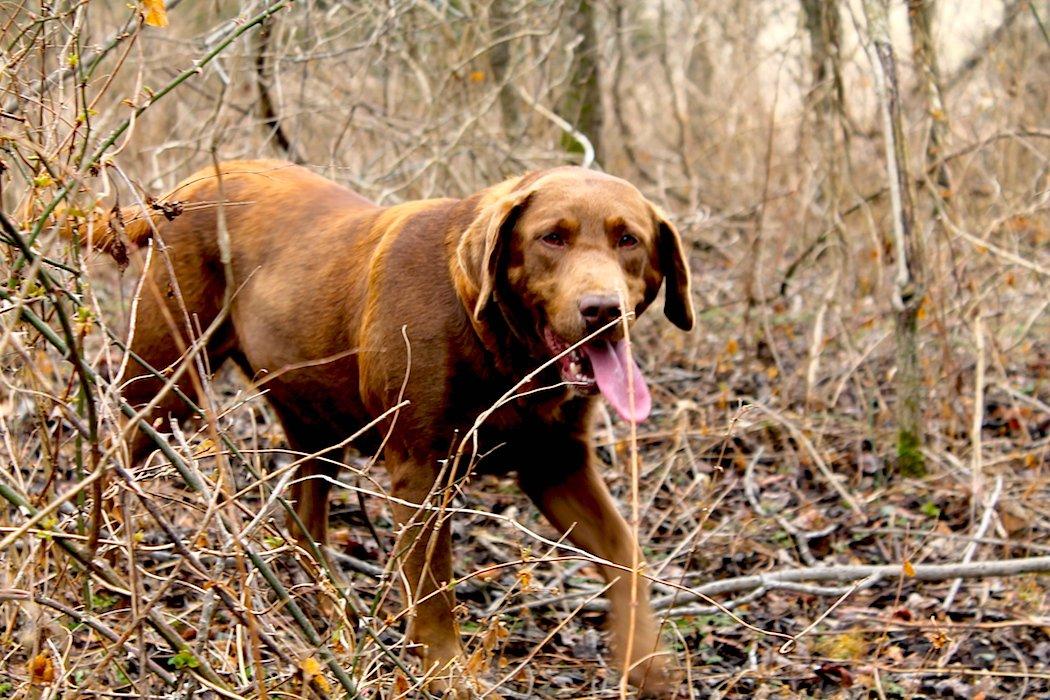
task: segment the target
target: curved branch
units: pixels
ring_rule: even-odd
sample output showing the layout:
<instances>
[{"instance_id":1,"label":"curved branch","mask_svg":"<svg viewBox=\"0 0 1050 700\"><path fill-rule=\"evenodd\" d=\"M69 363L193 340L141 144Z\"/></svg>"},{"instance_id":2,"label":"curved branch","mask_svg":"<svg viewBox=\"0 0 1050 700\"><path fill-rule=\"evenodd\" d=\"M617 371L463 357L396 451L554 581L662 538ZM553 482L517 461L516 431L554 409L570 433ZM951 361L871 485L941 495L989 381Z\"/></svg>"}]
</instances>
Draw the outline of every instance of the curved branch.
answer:
<instances>
[{"instance_id":1,"label":"curved branch","mask_svg":"<svg viewBox=\"0 0 1050 700\"><path fill-rule=\"evenodd\" d=\"M563 130L567 135L579 143L583 151L580 165L584 168L591 168L595 161L595 150L589 138L562 117L537 102L520 86L515 86L518 94L531 108Z\"/></svg>"}]
</instances>

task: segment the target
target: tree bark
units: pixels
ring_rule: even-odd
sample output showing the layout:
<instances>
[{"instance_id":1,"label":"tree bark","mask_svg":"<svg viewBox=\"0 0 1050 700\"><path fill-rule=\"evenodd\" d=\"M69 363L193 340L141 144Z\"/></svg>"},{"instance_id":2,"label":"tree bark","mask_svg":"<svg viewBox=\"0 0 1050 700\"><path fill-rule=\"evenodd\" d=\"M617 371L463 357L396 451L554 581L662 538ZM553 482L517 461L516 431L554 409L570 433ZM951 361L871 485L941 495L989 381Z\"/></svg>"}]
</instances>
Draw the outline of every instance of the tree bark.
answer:
<instances>
[{"instance_id":1,"label":"tree bark","mask_svg":"<svg viewBox=\"0 0 1050 700\"><path fill-rule=\"evenodd\" d=\"M932 37L932 29L935 12L935 0L908 0L908 16L915 66L919 75L930 123L926 146L926 164L937 162L944 153L944 145L947 141L949 122L943 99L943 88L937 52ZM947 165L943 163L937 169L935 175L937 184L944 190L950 190L950 179Z\"/></svg>"},{"instance_id":2,"label":"tree bark","mask_svg":"<svg viewBox=\"0 0 1050 700\"><path fill-rule=\"evenodd\" d=\"M568 85L559 111L564 118L586 136L594 148L596 160L600 163L604 162L604 151L601 137L604 117L601 95L601 79L599 45L595 23L596 19L595 7L590 0L578 0L571 9L569 19L570 41L576 45L568 78ZM566 134L562 140L563 146L571 152L579 152L581 145Z\"/></svg>"},{"instance_id":3,"label":"tree bark","mask_svg":"<svg viewBox=\"0 0 1050 700\"><path fill-rule=\"evenodd\" d=\"M504 38L508 33L513 21L513 8L508 0L493 0L490 10L490 18L491 38L496 41L489 52L489 61L493 76L500 87L499 99L501 114L501 121L505 134L509 137L517 138L522 127L520 104L515 88L509 83L512 64L512 43Z\"/></svg>"},{"instance_id":4,"label":"tree bark","mask_svg":"<svg viewBox=\"0 0 1050 700\"><path fill-rule=\"evenodd\" d=\"M1007 34L1018 17L1029 7L1028 0L1011 0L1004 6L1002 19L999 25L982 40L966 59L962 61L952 74L943 82L944 86L947 90L951 90L968 77L971 72L991 53L993 49Z\"/></svg>"},{"instance_id":5,"label":"tree bark","mask_svg":"<svg viewBox=\"0 0 1050 700\"><path fill-rule=\"evenodd\" d=\"M269 59L270 43L275 19L271 18L260 26L256 41L254 58L256 82L258 89L258 106L262 127L268 139L272 138L276 146L284 156L293 162L301 164L305 162L296 145L289 136L281 119L270 91L275 81L275 71Z\"/></svg>"},{"instance_id":6,"label":"tree bark","mask_svg":"<svg viewBox=\"0 0 1050 700\"><path fill-rule=\"evenodd\" d=\"M834 144L835 115L840 115L844 108L844 92L841 68L841 17L837 0L800 0L810 40L810 60L811 86L808 101L819 136L825 144L830 140L832 148Z\"/></svg>"},{"instance_id":7,"label":"tree bark","mask_svg":"<svg viewBox=\"0 0 1050 700\"><path fill-rule=\"evenodd\" d=\"M870 57L882 115L887 171L890 192L896 271L892 303L895 314L895 327L897 370L895 375L897 436L897 469L902 476L921 476L925 474L925 464L922 449L925 435L923 411L923 383L918 355L918 314L925 292L924 248L921 233L915 226L913 199L908 156L902 121L898 76L895 55L889 32L886 0L864 0L864 11L867 19Z\"/></svg>"}]
</instances>

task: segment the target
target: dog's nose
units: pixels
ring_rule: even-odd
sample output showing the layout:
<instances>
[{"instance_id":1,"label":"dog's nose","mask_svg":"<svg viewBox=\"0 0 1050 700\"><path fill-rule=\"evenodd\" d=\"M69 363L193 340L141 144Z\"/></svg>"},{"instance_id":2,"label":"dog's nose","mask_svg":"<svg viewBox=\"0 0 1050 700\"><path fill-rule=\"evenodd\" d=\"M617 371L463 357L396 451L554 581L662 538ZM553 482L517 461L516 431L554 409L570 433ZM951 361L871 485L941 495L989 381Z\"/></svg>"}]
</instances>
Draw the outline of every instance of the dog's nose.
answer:
<instances>
[{"instance_id":1,"label":"dog's nose","mask_svg":"<svg viewBox=\"0 0 1050 700\"><path fill-rule=\"evenodd\" d=\"M580 312L588 328L594 330L603 326L622 315L618 296L609 294L587 294L580 299L579 306Z\"/></svg>"}]
</instances>

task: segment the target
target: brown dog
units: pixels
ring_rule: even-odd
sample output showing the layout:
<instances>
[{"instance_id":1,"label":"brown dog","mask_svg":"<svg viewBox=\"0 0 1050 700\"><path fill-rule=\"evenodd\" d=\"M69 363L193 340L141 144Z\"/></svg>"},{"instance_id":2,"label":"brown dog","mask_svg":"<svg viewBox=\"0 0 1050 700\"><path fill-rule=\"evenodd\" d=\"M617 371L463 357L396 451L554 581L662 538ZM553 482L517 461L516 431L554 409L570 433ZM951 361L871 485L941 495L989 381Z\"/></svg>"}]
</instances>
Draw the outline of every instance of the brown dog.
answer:
<instances>
[{"instance_id":1,"label":"brown dog","mask_svg":"<svg viewBox=\"0 0 1050 700\"><path fill-rule=\"evenodd\" d=\"M238 161L200 171L178 186L168 199L183 201L186 211L169 223L157 213L127 224L126 237L141 244L155 227L171 266L154 257L139 307L131 349L154 369L175 365L190 342L187 319L194 316L199 328L215 327L206 345L211 369L232 358L251 378L266 378L267 395L294 449L319 456L403 399L409 403L375 429L391 476L395 515L402 526L406 605L417 601L409 635L423 647L427 663L445 666L461 656L461 644L454 620L449 526L433 508L419 508L444 484L467 469L517 473L520 485L556 529L581 548L611 563L601 569L610 586L612 640L631 681L652 696L672 694L644 579L629 573L638 556L636 542L597 471L589 434L598 392L627 420L644 420L651 404L643 376L631 357L620 318L622 308L635 318L651 304L666 278L665 315L683 330L693 327L688 268L675 227L628 182L596 172L567 166L511 179L464 199L435 199L379 208L348 189L297 166L277 161ZM298 515L317 543L326 543L329 481L311 476L334 476L331 461L306 461L292 493ZM163 383L133 361L124 395L134 405L152 401ZM154 415L185 416L187 407L169 391ZM545 362L549 364L502 403L501 397ZM144 458L150 443L140 434L133 444L136 458ZM476 417L499 403L474 432ZM603 332L572 350L571 346L604 327ZM366 451L380 444L378 439L355 445Z\"/></svg>"}]
</instances>

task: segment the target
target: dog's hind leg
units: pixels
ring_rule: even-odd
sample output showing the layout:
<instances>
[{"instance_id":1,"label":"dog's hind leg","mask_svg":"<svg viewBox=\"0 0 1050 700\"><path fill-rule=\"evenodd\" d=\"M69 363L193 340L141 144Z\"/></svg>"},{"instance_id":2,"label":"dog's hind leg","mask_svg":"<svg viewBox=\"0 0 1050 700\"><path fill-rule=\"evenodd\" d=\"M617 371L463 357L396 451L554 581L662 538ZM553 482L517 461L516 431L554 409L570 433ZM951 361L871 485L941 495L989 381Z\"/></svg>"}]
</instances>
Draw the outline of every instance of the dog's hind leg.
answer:
<instances>
[{"instance_id":1,"label":"dog's hind leg","mask_svg":"<svg viewBox=\"0 0 1050 700\"><path fill-rule=\"evenodd\" d=\"M201 373L216 371L235 348L236 341L230 320L221 320L224 282L220 275L215 275L207 263L209 256L185 230L168 229L165 235L172 244L143 257L148 263L137 305L129 346L130 356L122 380L122 395L131 407L139 411L151 405L142 417L161 432L168 431L167 420L184 420L195 413L194 407L203 405ZM139 426L131 426L129 444L133 464L140 464L157 445Z\"/></svg>"},{"instance_id":2,"label":"dog's hind leg","mask_svg":"<svg viewBox=\"0 0 1050 700\"><path fill-rule=\"evenodd\" d=\"M186 338L186 334L174 329L166 320L158 302L146 292L140 301L134 334L129 349L130 355L123 377L122 396L135 411L144 412L141 418L160 432L168 432L167 420L181 421L194 415L201 402L201 384L199 372L199 353L207 353L207 362L202 365L215 371L225 359L225 355L215 342L200 348ZM131 427L128 436L132 464L140 464L156 446L152 438L137 425ZM202 324L211 319L199 319Z\"/></svg>"},{"instance_id":3,"label":"dog's hind leg","mask_svg":"<svg viewBox=\"0 0 1050 700\"><path fill-rule=\"evenodd\" d=\"M294 503L295 512L302 526L289 516L289 528L295 536L308 536L322 549L328 545L329 496L333 479L338 473L344 452L343 448L331 449L332 440L330 431L320 430L302 421L289 411L277 408L278 415L293 454L293 460L301 462L290 490L291 499Z\"/></svg>"}]
</instances>

